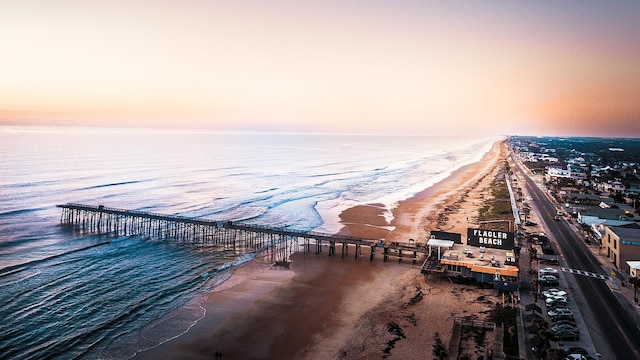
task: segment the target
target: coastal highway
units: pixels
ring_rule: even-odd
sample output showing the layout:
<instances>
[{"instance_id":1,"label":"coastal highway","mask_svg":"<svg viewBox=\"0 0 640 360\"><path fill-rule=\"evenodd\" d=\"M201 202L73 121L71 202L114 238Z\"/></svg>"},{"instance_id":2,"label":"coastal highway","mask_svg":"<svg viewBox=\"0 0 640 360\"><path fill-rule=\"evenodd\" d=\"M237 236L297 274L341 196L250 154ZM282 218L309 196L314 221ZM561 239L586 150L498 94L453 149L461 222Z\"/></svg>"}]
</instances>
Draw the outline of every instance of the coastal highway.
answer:
<instances>
[{"instance_id":1,"label":"coastal highway","mask_svg":"<svg viewBox=\"0 0 640 360\"><path fill-rule=\"evenodd\" d=\"M612 291L605 281L587 276L573 275L573 281L586 300L586 305L581 306L580 310L586 322L598 326L587 326L597 348L601 338L616 359L640 359L640 322L637 321L638 315L626 299ZM545 223L549 232L548 236L556 241L568 267L609 276L585 244L564 220L555 220L556 206L526 173L519 162L514 161L525 181L521 185L528 194L533 197L540 217L540 221Z\"/></svg>"}]
</instances>

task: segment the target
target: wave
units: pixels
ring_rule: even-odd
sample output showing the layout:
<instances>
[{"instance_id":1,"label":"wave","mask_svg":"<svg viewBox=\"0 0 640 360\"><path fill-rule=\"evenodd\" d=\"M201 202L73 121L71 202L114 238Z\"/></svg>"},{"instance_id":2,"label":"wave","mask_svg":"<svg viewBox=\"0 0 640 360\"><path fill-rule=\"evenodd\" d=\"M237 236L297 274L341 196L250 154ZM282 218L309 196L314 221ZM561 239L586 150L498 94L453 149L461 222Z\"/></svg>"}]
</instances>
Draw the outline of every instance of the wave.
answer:
<instances>
[{"instance_id":1,"label":"wave","mask_svg":"<svg viewBox=\"0 0 640 360\"><path fill-rule=\"evenodd\" d=\"M252 260L257 256L257 255L256 251L252 253L246 253L241 255L236 259L232 262L226 263L216 269L216 271L220 272L226 270L230 268L237 267Z\"/></svg>"},{"instance_id":2,"label":"wave","mask_svg":"<svg viewBox=\"0 0 640 360\"><path fill-rule=\"evenodd\" d=\"M5 211L6 212L0 212L0 217L7 216L12 216L41 211L48 210L51 208L49 207L35 207L33 208L21 209Z\"/></svg>"},{"instance_id":3,"label":"wave","mask_svg":"<svg viewBox=\"0 0 640 360\"><path fill-rule=\"evenodd\" d=\"M8 323L19 317L22 323L13 322L0 337L0 353L25 358L92 357L124 335L132 334L194 297L194 293L224 282L236 267L254 258L256 254L221 253L194 246L147 241L139 237L114 238L106 235L82 236L57 226L59 213L45 204L66 203L71 198L118 207L197 217L210 217L256 224L313 230L321 226L330 229L339 222L339 212L342 207L366 203L381 203L389 210L393 203L412 196L466 163L476 161L496 139L446 139L413 137L279 136L273 138L262 135L220 135L196 136L185 134L144 133L144 143L154 145L140 147L141 131L123 132L32 132L0 135L0 143L10 144L2 176L15 184L2 187L2 259L11 259L0 266L0 314ZM71 152L74 146L97 143L114 144L89 153ZM119 161L135 153L134 161ZM77 168L78 163L84 164L81 173Z\"/></svg>"},{"instance_id":4,"label":"wave","mask_svg":"<svg viewBox=\"0 0 640 360\"><path fill-rule=\"evenodd\" d=\"M64 252L59 253L42 258L32 260L22 263L6 267L0 268L0 279L5 276L10 275L18 271L27 269L32 266L62 257L67 255L84 251L94 248L110 244L115 240L111 239L106 241L75 249ZM126 236L119 239L129 238L132 236ZM101 235L92 235L92 237L96 237Z\"/></svg>"},{"instance_id":5,"label":"wave","mask_svg":"<svg viewBox=\"0 0 640 360\"><path fill-rule=\"evenodd\" d=\"M141 183L146 182L151 180L133 180L131 181L126 181L110 183L91 186L80 188L77 190L85 190L98 189L108 187L118 186L123 185L127 185Z\"/></svg>"}]
</instances>

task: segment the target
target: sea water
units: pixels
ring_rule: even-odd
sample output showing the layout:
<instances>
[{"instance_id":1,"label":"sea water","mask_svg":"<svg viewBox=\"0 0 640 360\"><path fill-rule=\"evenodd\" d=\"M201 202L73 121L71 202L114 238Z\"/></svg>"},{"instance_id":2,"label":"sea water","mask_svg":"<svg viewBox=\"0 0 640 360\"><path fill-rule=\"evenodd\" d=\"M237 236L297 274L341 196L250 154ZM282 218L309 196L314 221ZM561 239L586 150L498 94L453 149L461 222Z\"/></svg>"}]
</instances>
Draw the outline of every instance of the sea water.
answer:
<instances>
[{"instance_id":1,"label":"sea water","mask_svg":"<svg viewBox=\"0 0 640 360\"><path fill-rule=\"evenodd\" d=\"M342 210L358 204L377 203L392 209L395 204L434 184L462 166L479 160L498 138L300 134L232 133L178 130L20 127L0 127L0 358L12 359L129 358L135 354L136 334L143 328L221 283L236 266L251 259L252 254L221 252L202 246L164 242L136 236L101 235L75 232L60 226L61 210L54 205L71 202L227 221L336 233L340 228L339 215ZM139 340L140 346L151 346L166 339Z\"/></svg>"}]
</instances>

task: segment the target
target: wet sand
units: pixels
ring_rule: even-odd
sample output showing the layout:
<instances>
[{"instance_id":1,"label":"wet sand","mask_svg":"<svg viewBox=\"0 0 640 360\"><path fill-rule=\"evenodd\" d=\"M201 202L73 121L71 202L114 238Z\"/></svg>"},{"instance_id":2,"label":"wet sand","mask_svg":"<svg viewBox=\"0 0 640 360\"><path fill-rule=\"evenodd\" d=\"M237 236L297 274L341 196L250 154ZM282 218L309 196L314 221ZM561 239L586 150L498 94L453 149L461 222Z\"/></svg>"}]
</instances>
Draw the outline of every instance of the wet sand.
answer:
<instances>
[{"instance_id":1,"label":"wet sand","mask_svg":"<svg viewBox=\"0 0 640 360\"><path fill-rule=\"evenodd\" d=\"M431 357L436 331L447 345L454 317L486 312L491 303L492 290L471 291L443 280L424 279L417 266L395 261L383 262L380 256L371 262L365 249L362 258L355 259L353 249L342 259L339 247L336 256L329 257L327 251L317 255L313 253L295 253L290 269L274 267L259 259L238 269L230 279L206 297L202 304L207 314L185 334L160 346L137 354L136 359L214 359L217 352L222 353L224 359L378 359L382 357L401 359ZM339 234L406 242L411 238L424 243L431 229L465 233L467 225L473 226L474 216L490 189L492 177L499 169L506 154L503 142L498 142L481 161L462 168L443 181L409 199L401 202L392 211L394 218L389 225L384 218L384 209L378 204L361 205L344 211L340 216L344 225ZM442 215L445 208L457 210Z\"/></svg>"}]
</instances>

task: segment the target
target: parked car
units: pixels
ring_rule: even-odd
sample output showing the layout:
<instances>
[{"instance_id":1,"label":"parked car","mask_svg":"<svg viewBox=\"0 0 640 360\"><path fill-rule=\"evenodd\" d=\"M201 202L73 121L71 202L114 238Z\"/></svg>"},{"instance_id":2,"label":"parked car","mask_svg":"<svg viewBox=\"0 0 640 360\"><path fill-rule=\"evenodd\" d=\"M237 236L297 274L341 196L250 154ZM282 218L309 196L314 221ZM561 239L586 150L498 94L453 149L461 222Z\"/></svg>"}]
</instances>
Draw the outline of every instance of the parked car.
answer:
<instances>
[{"instance_id":1,"label":"parked car","mask_svg":"<svg viewBox=\"0 0 640 360\"><path fill-rule=\"evenodd\" d=\"M575 326L567 324L563 324L561 325L557 325L553 327L551 327L551 331L554 332L558 332L562 330L573 331L578 333L580 332L578 328Z\"/></svg>"},{"instance_id":2,"label":"parked car","mask_svg":"<svg viewBox=\"0 0 640 360\"><path fill-rule=\"evenodd\" d=\"M563 359L568 360L587 360L589 359L582 354L567 354L565 358Z\"/></svg>"},{"instance_id":3,"label":"parked car","mask_svg":"<svg viewBox=\"0 0 640 360\"><path fill-rule=\"evenodd\" d=\"M552 275L543 275L538 278L538 279L541 286L555 286L559 285L559 283L558 278Z\"/></svg>"},{"instance_id":4,"label":"parked car","mask_svg":"<svg viewBox=\"0 0 640 360\"><path fill-rule=\"evenodd\" d=\"M550 316L550 318L551 322L566 321L571 321L575 322L575 317L574 319L573 315L558 315L554 316Z\"/></svg>"},{"instance_id":5,"label":"parked car","mask_svg":"<svg viewBox=\"0 0 640 360\"><path fill-rule=\"evenodd\" d=\"M588 351L585 349L581 347L566 347L562 349L564 354L566 355L575 354L588 355Z\"/></svg>"},{"instance_id":6,"label":"parked car","mask_svg":"<svg viewBox=\"0 0 640 360\"><path fill-rule=\"evenodd\" d=\"M559 308L565 308L568 304L566 300L558 299L547 299L545 302L546 308L550 310L550 309Z\"/></svg>"},{"instance_id":7,"label":"parked car","mask_svg":"<svg viewBox=\"0 0 640 360\"><path fill-rule=\"evenodd\" d=\"M568 315L572 316L573 314L571 310L567 308L556 308L548 311L547 314L551 317L553 317L561 315Z\"/></svg>"},{"instance_id":8,"label":"parked car","mask_svg":"<svg viewBox=\"0 0 640 360\"><path fill-rule=\"evenodd\" d=\"M544 299L559 299L568 300L569 298L568 294L563 291L561 292L560 292L544 295L543 296Z\"/></svg>"},{"instance_id":9,"label":"parked car","mask_svg":"<svg viewBox=\"0 0 640 360\"><path fill-rule=\"evenodd\" d=\"M571 320L559 320L557 321L552 321L551 323L551 327L559 325L565 325L565 324L573 326L577 326L576 322Z\"/></svg>"},{"instance_id":10,"label":"parked car","mask_svg":"<svg viewBox=\"0 0 640 360\"><path fill-rule=\"evenodd\" d=\"M535 226L538 224L532 221L527 220L524 225L527 226Z\"/></svg>"},{"instance_id":11,"label":"parked car","mask_svg":"<svg viewBox=\"0 0 640 360\"><path fill-rule=\"evenodd\" d=\"M579 333L573 331L567 330L561 330L557 332L552 332L554 339L559 340L577 341L581 338L580 337Z\"/></svg>"},{"instance_id":12,"label":"parked car","mask_svg":"<svg viewBox=\"0 0 640 360\"><path fill-rule=\"evenodd\" d=\"M568 296L566 295L552 295L550 296L545 296L545 302L555 300L568 301Z\"/></svg>"},{"instance_id":13,"label":"parked car","mask_svg":"<svg viewBox=\"0 0 640 360\"><path fill-rule=\"evenodd\" d=\"M547 267L539 270L539 274L542 275L554 275L558 274L558 269L549 267Z\"/></svg>"},{"instance_id":14,"label":"parked car","mask_svg":"<svg viewBox=\"0 0 640 360\"><path fill-rule=\"evenodd\" d=\"M552 289L548 289L542 292L542 294L545 298L561 296L564 297L568 297L568 293L565 292L565 291L557 289L558 288L550 288Z\"/></svg>"}]
</instances>

